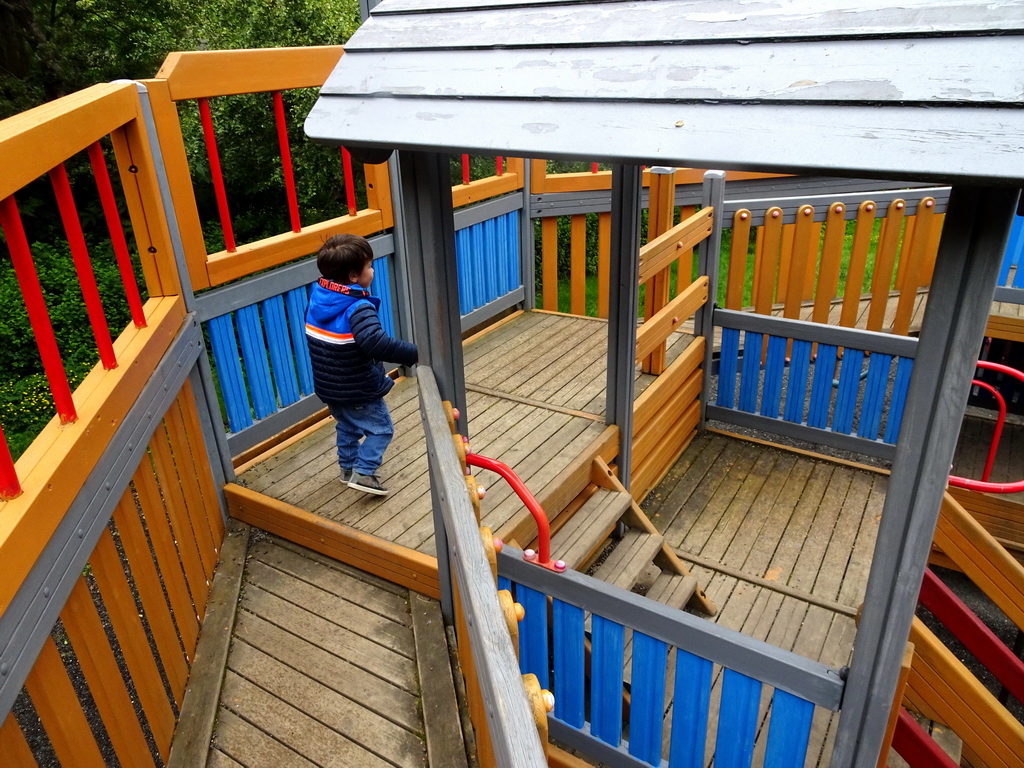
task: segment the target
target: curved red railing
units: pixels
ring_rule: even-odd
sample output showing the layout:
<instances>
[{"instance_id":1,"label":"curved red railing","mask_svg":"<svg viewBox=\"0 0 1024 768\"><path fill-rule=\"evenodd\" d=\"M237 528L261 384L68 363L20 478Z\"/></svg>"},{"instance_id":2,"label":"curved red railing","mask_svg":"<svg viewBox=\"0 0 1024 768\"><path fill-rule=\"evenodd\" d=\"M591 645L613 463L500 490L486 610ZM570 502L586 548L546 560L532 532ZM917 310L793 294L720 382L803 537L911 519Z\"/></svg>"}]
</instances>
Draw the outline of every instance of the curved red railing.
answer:
<instances>
[{"instance_id":1,"label":"curved red railing","mask_svg":"<svg viewBox=\"0 0 1024 768\"><path fill-rule=\"evenodd\" d=\"M564 570L564 566L560 568L555 567L551 561L550 546L550 527L546 514L536 499L523 482L508 465L496 460L474 453L466 453L466 464L494 472L506 480L519 497L530 512L536 522L538 530L538 543L537 564L557 570Z\"/></svg>"},{"instance_id":2,"label":"curved red railing","mask_svg":"<svg viewBox=\"0 0 1024 768\"><path fill-rule=\"evenodd\" d=\"M1004 399L992 385L975 379L973 383L991 393L996 399L999 406L999 414L981 481L950 475L949 485L979 492L1006 494L1024 491L1024 479L1007 483L993 483L988 481L1001 437L1006 415L1006 404ZM1018 380L1024 383L1024 372L1002 364L978 360L977 367L1002 373Z\"/></svg>"}]
</instances>

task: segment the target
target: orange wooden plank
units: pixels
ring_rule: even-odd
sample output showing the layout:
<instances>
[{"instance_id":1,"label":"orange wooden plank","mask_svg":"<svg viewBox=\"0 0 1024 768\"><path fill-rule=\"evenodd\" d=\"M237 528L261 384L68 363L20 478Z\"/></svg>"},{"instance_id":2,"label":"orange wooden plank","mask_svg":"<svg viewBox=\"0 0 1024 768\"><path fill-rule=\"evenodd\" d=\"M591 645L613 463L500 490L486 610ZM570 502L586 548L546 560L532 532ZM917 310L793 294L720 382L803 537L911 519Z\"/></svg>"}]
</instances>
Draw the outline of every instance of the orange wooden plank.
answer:
<instances>
[{"instance_id":1,"label":"orange wooden plank","mask_svg":"<svg viewBox=\"0 0 1024 768\"><path fill-rule=\"evenodd\" d=\"M842 327L855 327L859 311L867 257L871 242L877 206L873 201L863 201L859 207L854 232L844 294L840 323Z\"/></svg>"},{"instance_id":2,"label":"orange wooden plank","mask_svg":"<svg viewBox=\"0 0 1024 768\"><path fill-rule=\"evenodd\" d=\"M189 668L160 580L160 576L149 547L130 488L113 512L113 518L141 601L176 704L180 706L188 680Z\"/></svg>"},{"instance_id":3,"label":"orange wooden plank","mask_svg":"<svg viewBox=\"0 0 1024 768\"><path fill-rule=\"evenodd\" d=\"M827 324L833 299L837 296L844 242L846 230L845 207L844 203L832 203L826 215L826 224L812 315L812 321Z\"/></svg>"},{"instance_id":4,"label":"orange wooden plank","mask_svg":"<svg viewBox=\"0 0 1024 768\"><path fill-rule=\"evenodd\" d=\"M19 725L12 712L0 724L0 752L4 757L8 768L37 768L37 763L27 743Z\"/></svg>"},{"instance_id":5,"label":"orange wooden plank","mask_svg":"<svg viewBox=\"0 0 1024 768\"><path fill-rule=\"evenodd\" d=\"M782 237L776 286L776 303L785 303L787 296L787 292L793 246L794 224L782 224Z\"/></svg>"},{"instance_id":6,"label":"orange wooden plank","mask_svg":"<svg viewBox=\"0 0 1024 768\"><path fill-rule=\"evenodd\" d=\"M149 445L157 478L181 557L199 614L204 615L206 597L215 562L209 562L210 553L204 553L197 535L192 529L182 488L173 463L172 452L165 429L160 425L157 429Z\"/></svg>"},{"instance_id":7,"label":"orange wooden plank","mask_svg":"<svg viewBox=\"0 0 1024 768\"><path fill-rule=\"evenodd\" d=\"M543 309L550 311L558 311L558 266L557 217L546 217L541 220L542 246L542 295Z\"/></svg>"},{"instance_id":8,"label":"orange wooden plank","mask_svg":"<svg viewBox=\"0 0 1024 768\"><path fill-rule=\"evenodd\" d=\"M168 55L155 77L167 80L172 98L176 101L226 95L322 86L344 52L342 46L304 46L306 47L210 51L175 52Z\"/></svg>"},{"instance_id":9,"label":"orange wooden plank","mask_svg":"<svg viewBox=\"0 0 1024 768\"><path fill-rule=\"evenodd\" d=\"M640 360L657 348L663 347L668 336L693 315L696 310L708 301L708 279L705 274L685 289L656 315L643 323L637 332L636 343L636 359Z\"/></svg>"},{"instance_id":10,"label":"orange wooden plank","mask_svg":"<svg viewBox=\"0 0 1024 768\"><path fill-rule=\"evenodd\" d=\"M796 222L793 232L793 239L787 283L787 290L783 313L786 318L799 318L808 272L814 274L817 259L818 239L818 228L813 220L814 208L808 204L798 209Z\"/></svg>"},{"instance_id":11,"label":"orange wooden plank","mask_svg":"<svg viewBox=\"0 0 1024 768\"><path fill-rule=\"evenodd\" d=\"M673 246L667 250L671 260L667 262L650 257L655 248L645 248L641 256L641 283L646 283L644 321L651 321L667 304L669 299L671 264L677 257L679 250ZM650 174L649 218L648 223L648 245L652 240L660 241L660 237L673 229L675 202L674 174ZM666 350L664 344L658 344L643 361L642 368L647 373L659 374L664 371ZM661 261L656 267L652 263Z\"/></svg>"},{"instance_id":12,"label":"orange wooden plank","mask_svg":"<svg viewBox=\"0 0 1024 768\"><path fill-rule=\"evenodd\" d=\"M165 414L164 422L169 438L174 463L185 500L185 511L188 516L210 578L216 566L220 548L220 540L216 539L210 524L208 512L199 482L199 475L205 462L200 455L198 462L193 456L180 407L181 396L179 396Z\"/></svg>"},{"instance_id":13,"label":"orange wooden plank","mask_svg":"<svg viewBox=\"0 0 1024 768\"><path fill-rule=\"evenodd\" d=\"M651 238L640 250L639 284L644 284L656 276L670 269L672 264L696 245L710 235L715 213L713 207L707 207L683 220L663 233Z\"/></svg>"},{"instance_id":14,"label":"orange wooden plank","mask_svg":"<svg viewBox=\"0 0 1024 768\"><path fill-rule=\"evenodd\" d=\"M644 390L634 403L634 435L644 429L650 420L658 416L664 406L674 394L697 370L703 363L705 346L703 337L697 337L657 380Z\"/></svg>"},{"instance_id":15,"label":"orange wooden plank","mask_svg":"<svg viewBox=\"0 0 1024 768\"><path fill-rule=\"evenodd\" d=\"M922 279L925 270L930 274L935 258L929 251L929 247L935 239L933 230L942 223L935 213L935 198L927 198L919 202L916 215L908 219L907 228L914 224L908 244L905 239L903 251L907 258L901 256L900 269L902 279L899 283L900 295L893 324L893 333L907 335L916 299L918 288L926 284Z\"/></svg>"},{"instance_id":16,"label":"orange wooden plank","mask_svg":"<svg viewBox=\"0 0 1024 768\"><path fill-rule=\"evenodd\" d=\"M133 477L133 486L137 495L142 517L145 521L158 566L168 594L187 659L191 662L196 646L199 629L200 619L192 603L186 575L180 559L173 532L168 521L149 457L145 456Z\"/></svg>"},{"instance_id":17,"label":"orange wooden plank","mask_svg":"<svg viewBox=\"0 0 1024 768\"><path fill-rule=\"evenodd\" d=\"M894 266L902 232L906 209L905 200L895 200L890 204L883 229L879 238L872 278L871 297L867 325L868 330L881 331L884 323L889 294L893 279Z\"/></svg>"},{"instance_id":18,"label":"orange wooden plank","mask_svg":"<svg viewBox=\"0 0 1024 768\"><path fill-rule=\"evenodd\" d=\"M166 762L175 725L175 716L165 692L163 682L138 613L132 591L124 572L112 535L106 529L102 534L89 561L98 588L141 704L153 734L158 752Z\"/></svg>"},{"instance_id":19,"label":"orange wooden plank","mask_svg":"<svg viewBox=\"0 0 1024 768\"><path fill-rule=\"evenodd\" d=\"M680 291L692 282L693 278L693 248L689 247L679 252L676 262L676 292ZM693 216L696 212L696 206L681 206L679 213L680 221L684 221Z\"/></svg>"},{"instance_id":20,"label":"orange wooden plank","mask_svg":"<svg viewBox=\"0 0 1024 768\"><path fill-rule=\"evenodd\" d=\"M751 221L751 216L749 210L743 209L735 212L732 224L732 233L725 305L727 309L741 310L743 306L746 273L748 262L749 240Z\"/></svg>"},{"instance_id":21,"label":"orange wooden plank","mask_svg":"<svg viewBox=\"0 0 1024 768\"><path fill-rule=\"evenodd\" d=\"M80 576L61 614L61 619L119 761L126 768L146 768L154 764L146 739L97 610L84 579Z\"/></svg>"},{"instance_id":22,"label":"orange wooden plank","mask_svg":"<svg viewBox=\"0 0 1024 768\"><path fill-rule=\"evenodd\" d=\"M766 211L761 245L762 249L757 278L754 288L754 304L755 312L763 314L771 314L775 293L775 284L778 271L782 247L782 208L774 207Z\"/></svg>"},{"instance_id":23,"label":"orange wooden plank","mask_svg":"<svg viewBox=\"0 0 1024 768\"><path fill-rule=\"evenodd\" d=\"M547 175L547 161L543 159L530 159L530 190L531 194L541 194L547 191L545 187Z\"/></svg>"},{"instance_id":24,"label":"orange wooden plank","mask_svg":"<svg viewBox=\"0 0 1024 768\"><path fill-rule=\"evenodd\" d=\"M500 176L493 176L472 181L468 184L461 184L453 187L452 192L453 207L457 208L520 189L522 185L521 176L512 172L507 172Z\"/></svg>"},{"instance_id":25,"label":"orange wooden plank","mask_svg":"<svg viewBox=\"0 0 1024 768\"><path fill-rule=\"evenodd\" d=\"M48 636L26 681L25 686L52 746L63 768L92 767L104 765L103 760L82 708L55 644Z\"/></svg>"},{"instance_id":26,"label":"orange wooden plank","mask_svg":"<svg viewBox=\"0 0 1024 768\"><path fill-rule=\"evenodd\" d=\"M199 421L196 401L190 380L186 380L179 397L179 403L186 427L186 433L201 489L204 507L207 512L218 554L225 534L225 523L221 513L218 490L215 486L214 479L208 459L201 425Z\"/></svg>"},{"instance_id":27,"label":"orange wooden plank","mask_svg":"<svg viewBox=\"0 0 1024 768\"><path fill-rule=\"evenodd\" d=\"M575 315L586 315L586 214L571 216L570 263L570 273L571 293L570 312Z\"/></svg>"},{"instance_id":28,"label":"orange wooden plank","mask_svg":"<svg viewBox=\"0 0 1024 768\"><path fill-rule=\"evenodd\" d=\"M363 166L366 183L367 204L368 208L380 211L382 219L382 227L386 229L394 227L394 215L388 163L384 163L372 165L368 164Z\"/></svg>"},{"instance_id":29,"label":"orange wooden plank","mask_svg":"<svg viewBox=\"0 0 1024 768\"><path fill-rule=\"evenodd\" d=\"M608 318L608 311L610 271L610 251L611 217L610 213L598 213L598 318Z\"/></svg>"}]
</instances>

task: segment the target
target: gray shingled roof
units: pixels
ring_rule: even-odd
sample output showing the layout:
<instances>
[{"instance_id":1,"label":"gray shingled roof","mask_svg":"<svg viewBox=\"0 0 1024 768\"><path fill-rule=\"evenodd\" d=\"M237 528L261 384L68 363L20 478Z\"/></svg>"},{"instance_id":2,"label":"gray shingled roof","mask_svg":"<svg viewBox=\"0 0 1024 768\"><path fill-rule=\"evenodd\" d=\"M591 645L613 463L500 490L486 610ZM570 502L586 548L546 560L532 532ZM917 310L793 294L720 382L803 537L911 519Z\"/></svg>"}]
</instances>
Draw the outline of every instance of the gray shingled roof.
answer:
<instances>
[{"instance_id":1,"label":"gray shingled roof","mask_svg":"<svg viewBox=\"0 0 1024 768\"><path fill-rule=\"evenodd\" d=\"M536 0L385 0L354 36L305 123L313 139L347 144L538 157L563 157L714 168L1021 183L1024 173L1024 1L1000 0L984 3L957 0L639 0L599 2Z\"/></svg>"}]
</instances>

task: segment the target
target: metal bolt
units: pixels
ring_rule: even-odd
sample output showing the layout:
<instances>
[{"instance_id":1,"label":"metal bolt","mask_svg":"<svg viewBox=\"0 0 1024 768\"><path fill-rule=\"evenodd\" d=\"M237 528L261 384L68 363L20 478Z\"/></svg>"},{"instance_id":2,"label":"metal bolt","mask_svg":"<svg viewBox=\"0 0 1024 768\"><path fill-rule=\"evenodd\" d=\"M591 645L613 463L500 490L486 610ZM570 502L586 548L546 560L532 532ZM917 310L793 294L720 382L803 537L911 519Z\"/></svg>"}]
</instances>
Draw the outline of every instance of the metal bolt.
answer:
<instances>
[{"instance_id":1,"label":"metal bolt","mask_svg":"<svg viewBox=\"0 0 1024 768\"><path fill-rule=\"evenodd\" d=\"M45 598L49 598L51 596L52 592L51 588L47 586L43 590L43 594Z\"/></svg>"},{"instance_id":2,"label":"metal bolt","mask_svg":"<svg viewBox=\"0 0 1024 768\"><path fill-rule=\"evenodd\" d=\"M749 217L749 213L745 211L740 214L740 219L744 221L746 221Z\"/></svg>"},{"instance_id":3,"label":"metal bolt","mask_svg":"<svg viewBox=\"0 0 1024 768\"><path fill-rule=\"evenodd\" d=\"M503 549L504 545L502 540L498 537L494 537L493 540L495 551L500 553Z\"/></svg>"},{"instance_id":4,"label":"metal bolt","mask_svg":"<svg viewBox=\"0 0 1024 768\"><path fill-rule=\"evenodd\" d=\"M478 498L483 499L486 495L486 488L483 486L477 486L477 492Z\"/></svg>"},{"instance_id":5,"label":"metal bolt","mask_svg":"<svg viewBox=\"0 0 1024 768\"><path fill-rule=\"evenodd\" d=\"M459 409L453 407L452 412L453 416L457 421L461 417Z\"/></svg>"},{"instance_id":6,"label":"metal bolt","mask_svg":"<svg viewBox=\"0 0 1024 768\"><path fill-rule=\"evenodd\" d=\"M9 664L6 662L0 664L0 675L6 676L9 671Z\"/></svg>"},{"instance_id":7,"label":"metal bolt","mask_svg":"<svg viewBox=\"0 0 1024 768\"><path fill-rule=\"evenodd\" d=\"M556 560L553 564L554 570L557 572L563 572L567 569L567 564L562 560Z\"/></svg>"},{"instance_id":8,"label":"metal bolt","mask_svg":"<svg viewBox=\"0 0 1024 768\"><path fill-rule=\"evenodd\" d=\"M811 215L813 212L813 208L812 208L808 206L802 209L803 216L804 215Z\"/></svg>"},{"instance_id":9,"label":"metal bolt","mask_svg":"<svg viewBox=\"0 0 1024 768\"><path fill-rule=\"evenodd\" d=\"M525 560L530 561L535 561L537 558L537 553L532 549L528 549L523 552L523 556Z\"/></svg>"},{"instance_id":10,"label":"metal bolt","mask_svg":"<svg viewBox=\"0 0 1024 768\"><path fill-rule=\"evenodd\" d=\"M869 204L865 206L865 210L869 212L874 211L875 207L875 205L873 204Z\"/></svg>"},{"instance_id":11,"label":"metal bolt","mask_svg":"<svg viewBox=\"0 0 1024 768\"><path fill-rule=\"evenodd\" d=\"M139 170L137 166L133 164L128 167L128 169L129 173L136 174Z\"/></svg>"},{"instance_id":12,"label":"metal bolt","mask_svg":"<svg viewBox=\"0 0 1024 768\"><path fill-rule=\"evenodd\" d=\"M773 210L771 214L772 218L777 218L780 216L781 212L778 210Z\"/></svg>"},{"instance_id":13,"label":"metal bolt","mask_svg":"<svg viewBox=\"0 0 1024 768\"><path fill-rule=\"evenodd\" d=\"M925 201L925 205L928 209L934 206L935 202L934 200L929 200Z\"/></svg>"},{"instance_id":14,"label":"metal bolt","mask_svg":"<svg viewBox=\"0 0 1024 768\"><path fill-rule=\"evenodd\" d=\"M674 324L678 324L679 322L679 318L678 316L674 316L672 319L672 323Z\"/></svg>"},{"instance_id":15,"label":"metal bolt","mask_svg":"<svg viewBox=\"0 0 1024 768\"><path fill-rule=\"evenodd\" d=\"M901 202L897 202L895 206L897 210L901 210L905 207L905 203Z\"/></svg>"},{"instance_id":16,"label":"metal bolt","mask_svg":"<svg viewBox=\"0 0 1024 768\"><path fill-rule=\"evenodd\" d=\"M835 212L838 213L843 213L845 208L841 205L837 205L835 208Z\"/></svg>"}]
</instances>

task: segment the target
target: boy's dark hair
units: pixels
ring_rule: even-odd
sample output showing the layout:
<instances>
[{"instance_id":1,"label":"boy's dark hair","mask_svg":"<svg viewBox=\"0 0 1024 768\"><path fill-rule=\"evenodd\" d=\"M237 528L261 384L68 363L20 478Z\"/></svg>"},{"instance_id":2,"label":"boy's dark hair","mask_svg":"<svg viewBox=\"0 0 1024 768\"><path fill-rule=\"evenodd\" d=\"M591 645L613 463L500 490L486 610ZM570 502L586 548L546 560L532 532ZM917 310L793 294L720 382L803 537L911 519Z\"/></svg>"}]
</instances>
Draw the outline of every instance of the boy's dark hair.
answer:
<instances>
[{"instance_id":1,"label":"boy's dark hair","mask_svg":"<svg viewBox=\"0 0 1024 768\"><path fill-rule=\"evenodd\" d=\"M321 274L330 280L341 283L348 283L352 275L361 273L367 264L373 261L373 251L368 241L361 236L350 234L336 234L327 239L319 250L317 258L317 266Z\"/></svg>"}]
</instances>

